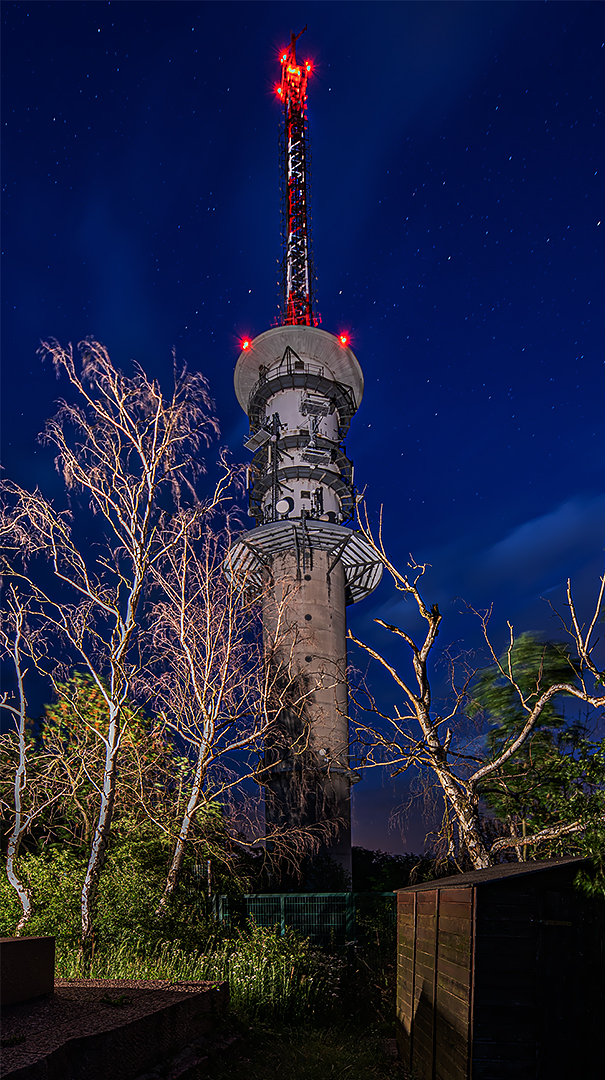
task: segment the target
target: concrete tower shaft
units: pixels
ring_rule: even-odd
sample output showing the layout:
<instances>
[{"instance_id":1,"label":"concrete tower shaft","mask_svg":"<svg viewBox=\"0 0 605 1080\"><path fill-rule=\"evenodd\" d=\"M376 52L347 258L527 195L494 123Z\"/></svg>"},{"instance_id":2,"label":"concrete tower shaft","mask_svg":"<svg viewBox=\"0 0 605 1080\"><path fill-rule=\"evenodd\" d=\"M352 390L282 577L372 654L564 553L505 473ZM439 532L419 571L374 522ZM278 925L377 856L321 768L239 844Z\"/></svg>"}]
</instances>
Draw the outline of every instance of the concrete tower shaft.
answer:
<instances>
[{"instance_id":1,"label":"concrete tower shaft","mask_svg":"<svg viewBox=\"0 0 605 1080\"><path fill-rule=\"evenodd\" d=\"M276 824L314 825L320 822L331 822L338 827L327 850L350 870L350 823L349 786L356 778L349 766L349 746L346 668L345 572L341 563L337 563L330 575L329 603L326 603L326 582L330 559L329 552L310 547L302 567L293 550L277 551L272 560L270 586L263 595L263 616L267 653L279 634L277 623L285 621L287 625L273 662L281 662L290 670L295 708L283 708L279 724L285 740L277 739L266 748L265 764L271 767L265 790L267 820Z\"/></svg>"}]
</instances>

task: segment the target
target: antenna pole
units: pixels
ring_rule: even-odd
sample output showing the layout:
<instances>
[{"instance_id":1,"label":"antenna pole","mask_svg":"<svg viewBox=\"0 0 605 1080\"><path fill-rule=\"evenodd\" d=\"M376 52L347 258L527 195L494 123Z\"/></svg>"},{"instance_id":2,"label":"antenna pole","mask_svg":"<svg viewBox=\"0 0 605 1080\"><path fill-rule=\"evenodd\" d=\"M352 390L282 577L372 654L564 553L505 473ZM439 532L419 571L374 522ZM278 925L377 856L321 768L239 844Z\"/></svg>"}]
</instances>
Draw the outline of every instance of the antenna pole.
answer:
<instances>
[{"instance_id":1,"label":"antenna pole","mask_svg":"<svg viewBox=\"0 0 605 1080\"><path fill-rule=\"evenodd\" d=\"M312 68L309 61L298 63L296 57L296 43L307 27L297 35L292 33L289 47L281 53L282 80L276 92L284 104L284 134L282 154L284 221L284 251L282 268L283 309L281 322L285 325L317 325L318 320L315 314L313 293L314 277L312 262L310 228L310 190L308 129L306 105L307 99L307 81Z\"/></svg>"}]
</instances>

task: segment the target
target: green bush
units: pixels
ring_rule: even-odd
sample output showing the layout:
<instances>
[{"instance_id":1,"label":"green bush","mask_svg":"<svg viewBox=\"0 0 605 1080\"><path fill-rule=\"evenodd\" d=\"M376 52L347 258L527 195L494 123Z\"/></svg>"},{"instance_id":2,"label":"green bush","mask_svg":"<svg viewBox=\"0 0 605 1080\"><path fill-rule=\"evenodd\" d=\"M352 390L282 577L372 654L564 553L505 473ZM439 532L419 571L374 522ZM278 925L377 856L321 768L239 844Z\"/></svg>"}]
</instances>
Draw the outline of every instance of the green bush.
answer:
<instances>
[{"instance_id":1,"label":"green bush","mask_svg":"<svg viewBox=\"0 0 605 1080\"><path fill-rule=\"evenodd\" d=\"M65 849L52 848L39 855L26 854L19 861L19 871L31 891L33 902L33 912L25 932L29 935L55 934L58 939L77 940L80 933L80 894L86 865L82 859ZM19 901L5 874L0 876L0 933L5 936L11 936L22 913Z\"/></svg>"},{"instance_id":2,"label":"green bush","mask_svg":"<svg viewBox=\"0 0 605 1080\"><path fill-rule=\"evenodd\" d=\"M186 907L185 897L177 897L161 926L154 916L165 878L163 862L151 859L147 844L134 841L126 841L110 850L100 883L96 923L98 941L118 941L125 933L145 934L152 940L173 931L178 934L177 923L185 935L189 935L197 922L194 912ZM27 853L19 859L19 871L31 891L33 912L25 931L28 935L51 934L61 941L77 943L81 934L81 915L80 902L87 861L85 856L62 847L51 847L38 854ZM21 914L20 904L6 877L3 873L0 877L0 932L5 935L12 934Z\"/></svg>"}]
</instances>

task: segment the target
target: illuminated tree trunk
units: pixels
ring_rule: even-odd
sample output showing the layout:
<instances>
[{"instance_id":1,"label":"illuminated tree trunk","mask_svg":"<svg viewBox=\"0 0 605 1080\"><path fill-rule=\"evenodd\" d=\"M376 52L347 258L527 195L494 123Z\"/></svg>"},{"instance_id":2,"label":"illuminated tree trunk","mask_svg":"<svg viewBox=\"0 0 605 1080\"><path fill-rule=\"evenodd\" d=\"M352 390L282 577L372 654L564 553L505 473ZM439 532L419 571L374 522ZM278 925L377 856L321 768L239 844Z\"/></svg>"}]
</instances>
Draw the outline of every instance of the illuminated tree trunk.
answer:
<instances>
[{"instance_id":1,"label":"illuminated tree trunk","mask_svg":"<svg viewBox=\"0 0 605 1080\"><path fill-rule=\"evenodd\" d=\"M175 846L170 867L160 902L156 911L156 917L160 917L165 913L168 904L177 886L185 858L186 848L190 833L193 817L200 804L202 796L202 786L204 777L206 757L206 749L204 745L199 750L195 773L190 795Z\"/></svg>"}]
</instances>

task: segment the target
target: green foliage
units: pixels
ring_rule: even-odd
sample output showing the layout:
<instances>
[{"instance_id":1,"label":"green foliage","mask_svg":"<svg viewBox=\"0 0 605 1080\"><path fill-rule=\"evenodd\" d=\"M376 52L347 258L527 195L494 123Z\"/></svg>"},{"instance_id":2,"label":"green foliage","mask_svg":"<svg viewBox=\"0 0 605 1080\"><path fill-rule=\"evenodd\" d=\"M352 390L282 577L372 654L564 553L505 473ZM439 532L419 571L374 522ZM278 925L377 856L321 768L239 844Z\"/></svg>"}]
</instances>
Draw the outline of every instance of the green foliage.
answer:
<instances>
[{"instance_id":1,"label":"green foliage","mask_svg":"<svg viewBox=\"0 0 605 1080\"><path fill-rule=\"evenodd\" d=\"M158 897L163 878L163 863L154 866L153 845L129 840L115 849L108 856L107 871L102 877L99 899L99 938L112 941L131 927L135 930L149 930L153 925L153 901ZM34 912L27 928L28 935L53 934L59 941L78 942L81 934L80 898L86 867L86 857L67 848L54 846L36 855L29 853L21 859L21 869L31 889L34 900ZM0 925L2 933L11 934L18 919L19 910L14 893L4 875L0 882Z\"/></svg>"},{"instance_id":2,"label":"green foliage","mask_svg":"<svg viewBox=\"0 0 605 1080\"><path fill-rule=\"evenodd\" d=\"M578 853L592 859L588 869L580 871L574 883L588 895L605 897L605 739L598 743L585 742L575 761L567 762L567 768L571 772L574 786L573 796L565 809L580 819L588 821L589 825L585 832L575 839L575 846Z\"/></svg>"},{"instance_id":3,"label":"green foliage","mask_svg":"<svg viewBox=\"0 0 605 1080\"><path fill-rule=\"evenodd\" d=\"M580 845L581 853L591 858L592 862L587 869L580 870L577 875L574 884L588 896L605 898L605 828L601 825L590 830L582 837Z\"/></svg>"},{"instance_id":4,"label":"green foliage","mask_svg":"<svg viewBox=\"0 0 605 1080\"><path fill-rule=\"evenodd\" d=\"M519 750L484 783L481 794L486 804L503 822L516 825L520 838L543 829L576 821L585 822L588 827L586 834L572 834L526 848L524 856L533 859L575 854L595 855L605 850L603 832L595 823L605 811L605 744L592 741L580 721L566 719L563 699L558 694L548 702L538 719L534 731ZM515 643L510 654L512 674L531 709L545 689L560 683L577 685L577 676L573 658L567 646L557 642L542 642L530 634L523 634ZM494 665L481 675L474 688L470 714L486 713L491 726L486 739L492 757L499 755L522 730L529 714L522 708L517 691ZM508 671L508 653L503 653L499 663Z\"/></svg>"},{"instance_id":5,"label":"green foliage","mask_svg":"<svg viewBox=\"0 0 605 1080\"><path fill-rule=\"evenodd\" d=\"M516 639L510 653L510 668L513 678L532 707L543 692L557 683L577 685L577 671L568 646L564 643L549 641L543 642L535 635L526 632ZM483 672L475 683L472 693L471 716L483 708L492 719L491 745L495 748L512 733L518 730L520 721L526 715L520 707L518 692L494 664ZM541 729L559 729L564 722L560 701L554 698L543 708L539 723ZM499 658L500 665L508 674L509 668L509 653L507 649Z\"/></svg>"},{"instance_id":6,"label":"green foliage","mask_svg":"<svg viewBox=\"0 0 605 1080\"><path fill-rule=\"evenodd\" d=\"M188 909L185 891L178 893L160 930L154 914L165 878L166 850L154 835L146 835L142 832L138 837L128 837L122 841L115 840L110 848L104 873L101 880L98 905L98 941L119 940L122 935L130 930L146 934L151 940L180 925L182 934L186 936L196 918L195 912ZM32 892L35 909L27 927L27 934L52 934L60 941L77 943L81 935L80 899L86 868L86 854L61 846L52 846L36 854L26 853L20 861L21 870ZM0 933L12 934L20 914L20 906L6 876L0 876Z\"/></svg>"},{"instance_id":7,"label":"green foliage","mask_svg":"<svg viewBox=\"0 0 605 1080\"><path fill-rule=\"evenodd\" d=\"M75 673L69 680L58 684L58 701L46 707L42 719L28 722L27 733L28 781L25 796L28 807L36 804L36 788L48 789L51 781L54 786L53 797L43 811L35 816L23 847L30 852L42 851L50 844L59 844L81 854L88 851L98 812L99 793L105 761L105 746L103 739L108 727L108 714L102 692L89 674ZM133 835L153 820L163 820L182 795L183 775L190 764L164 736L154 721L126 706L122 717L122 759L115 806L116 832L119 836ZM10 791L14 780L16 746L7 739L2 745L0 760L0 778L5 804L11 805Z\"/></svg>"},{"instance_id":8,"label":"green foliage","mask_svg":"<svg viewBox=\"0 0 605 1080\"><path fill-rule=\"evenodd\" d=\"M252 926L247 934L239 934L237 941L224 944L222 956L218 955L213 977L220 977L221 970L228 975L231 999L238 1012L249 1018L271 1018L294 1021L333 1010L343 972L344 960L314 948L289 929L282 937L276 932Z\"/></svg>"},{"instance_id":9,"label":"green foliage","mask_svg":"<svg viewBox=\"0 0 605 1080\"><path fill-rule=\"evenodd\" d=\"M135 830L129 826L113 834L99 888L97 930L97 942L117 941L130 931L144 935L149 942L155 942L170 933L177 941L188 942L193 939L212 908L206 894L206 864L194 862L194 856L188 857L182 880L161 922L156 919L155 912L163 889L170 850L167 837L148 822L141 822ZM81 933L80 899L87 862L86 850L56 844L23 855L20 860L21 871L33 895L33 914L27 928L27 934L51 934L61 941L78 943ZM11 935L22 912L18 899L5 874L0 874L0 934ZM228 866L215 875L213 862L214 885L219 892L238 895L243 883L241 879L229 877Z\"/></svg>"},{"instance_id":10,"label":"green foliage","mask_svg":"<svg viewBox=\"0 0 605 1080\"><path fill-rule=\"evenodd\" d=\"M482 795L488 806L504 821L511 820L522 823L533 832L553 822L551 807L555 797L565 785L560 767L562 754L571 741L580 739L579 728L567 727L560 698L555 697L546 704L531 734L520 749L484 785ZM531 634L524 634L516 640L510 654L510 670L530 708L534 706L540 694L557 683L576 683L576 675L568 648L556 642L541 642ZM529 715L523 708L516 690L495 665L482 674L473 688L470 715L476 715L481 709L488 717L490 726L486 743L491 756L496 758L518 736ZM507 672L509 667L509 655L506 651L500 658L500 663Z\"/></svg>"},{"instance_id":11,"label":"green foliage","mask_svg":"<svg viewBox=\"0 0 605 1080\"><path fill-rule=\"evenodd\" d=\"M66 848L49 848L40 855L25 854L20 861L21 872L32 891L34 899L34 912L27 926L28 935L56 934L58 938L78 940L80 929L80 895L85 869L83 859ZM0 878L0 935L11 936L22 912L17 896L4 873Z\"/></svg>"},{"instance_id":12,"label":"green foliage","mask_svg":"<svg viewBox=\"0 0 605 1080\"><path fill-rule=\"evenodd\" d=\"M52 822L45 822L47 833L60 842L88 848L97 814L98 793L105 762L105 745L102 739L108 732L109 718L103 694L90 675L76 672L66 682L58 684L58 701L47 706L39 727L38 748L68 759L76 754L87 761L86 775L78 778L72 789L59 803ZM136 834L142 824L148 825L152 820L164 820L181 807L184 799L183 789L190 766L188 759L180 753L157 722L127 704L121 712L121 765L114 812L116 834L122 837Z\"/></svg>"}]
</instances>

